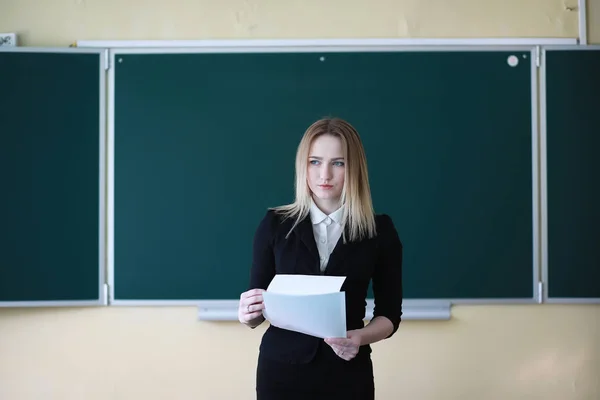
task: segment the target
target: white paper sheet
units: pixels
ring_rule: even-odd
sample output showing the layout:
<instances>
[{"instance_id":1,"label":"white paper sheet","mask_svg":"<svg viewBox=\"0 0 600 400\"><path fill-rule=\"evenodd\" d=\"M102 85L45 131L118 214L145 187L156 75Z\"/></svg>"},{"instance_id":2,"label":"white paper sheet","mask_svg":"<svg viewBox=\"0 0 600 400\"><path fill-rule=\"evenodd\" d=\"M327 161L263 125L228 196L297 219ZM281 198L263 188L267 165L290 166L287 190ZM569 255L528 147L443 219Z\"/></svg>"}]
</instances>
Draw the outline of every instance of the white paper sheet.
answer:
<instances>
[{"instance_id":1,"label":"white paper sheet","mask_svg":"<svg viewBox=\"0 0 600 400\"><path fill-rule=\"evenodd\" d=\"M346 337L345 293L339 291L346 277L337 277L314 275L276 275L267 289L263 294L263 300L265 307L263 313L266 319L274 326L322 338L335 337Z\"/></svg>"}]
</instances>

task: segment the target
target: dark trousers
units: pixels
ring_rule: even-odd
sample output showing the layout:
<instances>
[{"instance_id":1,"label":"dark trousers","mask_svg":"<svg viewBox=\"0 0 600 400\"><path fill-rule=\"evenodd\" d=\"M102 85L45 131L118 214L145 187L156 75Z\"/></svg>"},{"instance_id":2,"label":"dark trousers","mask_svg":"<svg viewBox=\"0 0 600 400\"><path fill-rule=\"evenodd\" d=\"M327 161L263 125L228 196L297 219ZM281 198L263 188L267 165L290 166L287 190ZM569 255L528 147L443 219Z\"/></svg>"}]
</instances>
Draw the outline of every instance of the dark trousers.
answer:
<instances>
[{"instance_id":1,"label":"dark trousers","mask_svg":"<svg viewBox=\"0 0 600 400\"><path fill-rule=\"evenodd\" d=\"M322 342L316 356L311 362L304 364L294 364L275 361L259 355L256 379L257 400L294 400L298 399L307 400L330 400L334 399L347 400L374 400L374 381L372 361L369 353L362 354L350 361L346 361L338 357L326 343Z\"/></svg>"}]
</instances>

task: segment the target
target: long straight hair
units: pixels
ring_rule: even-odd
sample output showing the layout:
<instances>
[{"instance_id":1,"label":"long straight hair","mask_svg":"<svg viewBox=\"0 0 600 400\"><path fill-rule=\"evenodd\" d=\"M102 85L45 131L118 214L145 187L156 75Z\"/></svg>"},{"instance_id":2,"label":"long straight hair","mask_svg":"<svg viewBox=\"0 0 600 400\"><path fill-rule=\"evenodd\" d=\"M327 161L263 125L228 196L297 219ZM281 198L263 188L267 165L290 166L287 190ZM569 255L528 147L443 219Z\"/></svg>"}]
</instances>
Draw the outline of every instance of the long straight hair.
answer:
<instances>
[{"instance_id":1,"label":"long straight hair","mask_svg":"<svg viewBox=\"0 0 600 400\"><path fill-rule=\"evenodd\" d=\"M322 135L328 134L337 137L341 140L345 162L345 179L339 206L344 206L342 221L344 235L343 240L355 241L374 237L376 233L375 217L370 190L366 157L363 145L359 135L355 128L345 120L338 118L323 118L310 125L305 132L297 149L295 163L295 199L293 203L272 208L276 212L282 215L286 219L292 217L295 221L290 232L295 228L300 221L307 217L310 211L312 193L307 182L307 170L310 147L314 139Z\"/></svg>"}]
</instances>

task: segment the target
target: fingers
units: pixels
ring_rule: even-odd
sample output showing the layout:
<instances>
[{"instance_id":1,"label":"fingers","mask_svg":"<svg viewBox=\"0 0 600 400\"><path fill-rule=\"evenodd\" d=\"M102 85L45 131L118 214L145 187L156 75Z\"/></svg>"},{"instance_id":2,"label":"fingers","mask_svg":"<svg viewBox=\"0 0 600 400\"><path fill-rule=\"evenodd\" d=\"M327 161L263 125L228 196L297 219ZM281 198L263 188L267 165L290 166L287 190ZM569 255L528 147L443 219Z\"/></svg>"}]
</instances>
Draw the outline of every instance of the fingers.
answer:
<instances>
[{"instance_id":1,"label":"fingers","mask_svg":"<svg viewBox=\"0 0 600 400\"><path fill-rule=\"evenodd\" d=\"M243 320L246 322L248 322L253 320L261 316L262 315L262 311L263 310L255 312L247 313L242 314Z\"/></svg>"},{"instance_id":2,"label":"fingers","mask_svg":"<svg viewBox=\"0 0 600 400\"><path fill-rule=\"evenodd\" d=\"M263 295L261 294L265 291L262 289L252 289L242 293L240 297L240 300L242 300L246 298L251 297L258 295Z\"/></svg>"},{"instance_id":3,"label":"fingers","mask_svg":"<svg viewBox=\"0 0 600 400\"><path fill-rule=\"evenodd\" d=\"M241 322L249 322L258 318L262 316L264 307L262 293L265 291L261 289L252 289L245 292L240 295L240 299L238 313L239 318Z\"/></svg>"},{"instance_id":4,"label":"fingers","mask_svg":"<svg viewBox=\"0 0 600 400\"><path fill-rule=\"evenodd\" d=\"M240 299L240 306L247 307L251 305L256 304L262 303L263 299L262 294L265 291L261 289L252 289L241 294Z\"/></svg>"},{"instance_id":5,"label":"fingers","mask_svg":"<svg viewBox=\"0 0 600 400\"><path fill-rule=\"evenodd\" d=\"M262 303L257 303L259 304L254 304L246 306L243 310L245 315L254 316L250 318L252 319L255 318L260 315L262 314L262 310L264 310L264 304Z\"/></svg>"},{"instance_id":6,"label":"fingers","mask_svg":"<svg viewBox=\"0 0 600 400\"><path fill-rule=\"evenodd\" d=\"M357 352L356 351L352 349L336 347L336 348L332 347L333 350L336 355L341 358L347 361L351 360L352 359L356 356Z\"/></svg>"},{"instance_id":7,"label":"fingers","mask_svg":"<svg viewBox=\"0 0 600 400\"><path fill-rule=\"evenodd\" d=\"M248 309L256 308L256 306L264 304L263 303L263 299L262 295L254 295L256 296L247 297L241 300L240 302L240 306L244 308L248 311Z\"/></svg>"},{"instance_id":8,"label":"fingers","mask_svg":"<svg viewBox=\"0 0 600 400\"><path fill-rule=\"evenodd\" d=\"M326 343L328 343L336 355L345 360L348 361L354 358L358 352L358 347L350 341L343 344L339 344L335 343L333 339L325 339ZM334 340L338 342L341 340L339 339ZM341 339L343 341L347 339Z\"/></svg>"},{"instance_id":9,"label":"fingers","mask_svg":"<svg viewBox=\"0 0 600 400\"><path fill-rule=\"evenodd\" d=\"M263 302L263 298L262 293L265 291L261 289L253 289L248 291L241 294L240 299L240 307L246 307L250 306L254 304L260 304Z\"/></svg>"},{"instance_id":10,"label":"fingers","mask_svg":"<svg viewBox=\"0 0 600 400\"><path fill-rule=\"evenodd\" d=\"M242 307L241 305L238 311L238 317L239 321L243 323L247 323L252 321L262 316L263 314L263 310L262 312L263 306L259 304L260 309L256 309L257 306L253 306L255 307L250 311L249 312L247 307Z\"/></svg>"},{"instance_id":11,"label":"fingers","mask_svg":"<svg viewBox=\"0 0 600 400\"><path fill-rule=\"evenodd\" d=\"M352 346L344 346L340 345L330 344L330 347L335 350L346 353L350 353L358 350L356 347Z\"/></svg>"},{"instance_id":12,"label":"fingers","mask_svg":"<svg viewBox=\"0 0 600 400\"><path fill-rule=\"evenodd\" d=\"M348 339L344 338L327 338L326 337L325 342L331 345L346 346L350 345L351 343L352 342Z\"/></svg>"}]
</instances>

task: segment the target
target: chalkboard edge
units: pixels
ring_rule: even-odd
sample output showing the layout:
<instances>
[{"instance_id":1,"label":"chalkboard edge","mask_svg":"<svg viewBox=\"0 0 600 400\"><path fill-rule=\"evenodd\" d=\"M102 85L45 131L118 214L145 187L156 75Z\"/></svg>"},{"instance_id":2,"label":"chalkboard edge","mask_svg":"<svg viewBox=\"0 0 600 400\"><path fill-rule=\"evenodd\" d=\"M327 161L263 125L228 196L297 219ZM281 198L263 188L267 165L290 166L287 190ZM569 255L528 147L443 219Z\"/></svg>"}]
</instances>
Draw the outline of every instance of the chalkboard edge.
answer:
<instances>
[{"instance_id":1,"label":"chalkboard edge","mask_svg":"<svg viewBox=\"0 0 600 400\"><path fill-rule=\"evenodd\" d=\"M543 288L541 291L541 302L545 304L600 304L600 298L590 297L572 297L552 296L548 291L550 276L549 268L548 233L548 206L547 191L548 187L547 174L547 89L546 85L547 75L547 66L546 62L548 54L554 51L600 51L600 44L586 45L576 46L567 46L561 45L547 46L541 47L541 55L539 77L539 113L540 135L540 192L541 244L541 279L540 284Z\"/></svg>"},{"instance_id":2,"label":"chalkboard edge","mask_svg":"<svg viewBox=\"0 0 600 400\"><path fill-rule=\"evenodd\" d=\"M75 43L78 48L215 48L249 48L253 47L294 49L303 48L342 47L348 48L357 47L369 48L385 46L392 47L441 46L512 46L579 45L579 38L547 37L507 37L489 38L485 37L443 38L397 38L383 37L381 38L324 38L270 39L221 39L179 40L79 40Z\"/></svg>"},{"instance_id":3,"label":"chalkboard edge","mask_svg":"<svg viewBox=\"0 0 600 400\"><path fill-rule=\"evenodd\" d=\"M592 305L596 304L600 304L600 297L596 298L597 297L584 298L586 297L572 297L574 298L566 297L555 297L549 296L545 301L545 303L550 304L578 304L582 305L587 304Z\"/></svg>"},{"instance_id":4,"label":"chalkboard edge","mask_svg":"<svg viewBox=\"0 0 600 400\"><path fill-rule=\"evenodd\" d=\"M0 52L5 53L53 53L76 54L97 54L102 60L106 53L106 49L102 48L93 48L62 47L52 46L48 47L34 46L22 46L8 47L0 46Z\"/></svg>"},{"instance_id":5,"label":"chalkboard edge","mask_svg":"<svg viewBox=\"0 0 600 400\"><path fill-rule=\"evenodd\" d=\"M87 307L104 306L105 302L103 298L100 297L96 300L55 300L15 301L0 301L0 308L38 308L69 307Z\"/></svg>"},{"instance_id":6,"label":"chalkboard edge","mask_svg":"<svg viewBox=\"0 0 600 400\"><path fill-rule=\"evenodd\" d=\"M106 291L106 275L105 270L106 264L105 260L106 248L106 188L105 172L106 168L106 97L106 73L107 67L106 50L98 48L50 47L0 47L0 53L39 53L78 54L94 54L98 56L99 96L98 100L99 114L99 130L98 134L99 148L99 169L98 182L99 188L98 228L98 298L93 300L50 300L0 301L0 308L39 307L63 307L104 306L109 304Z\"/></svg>"}]
</instances>

